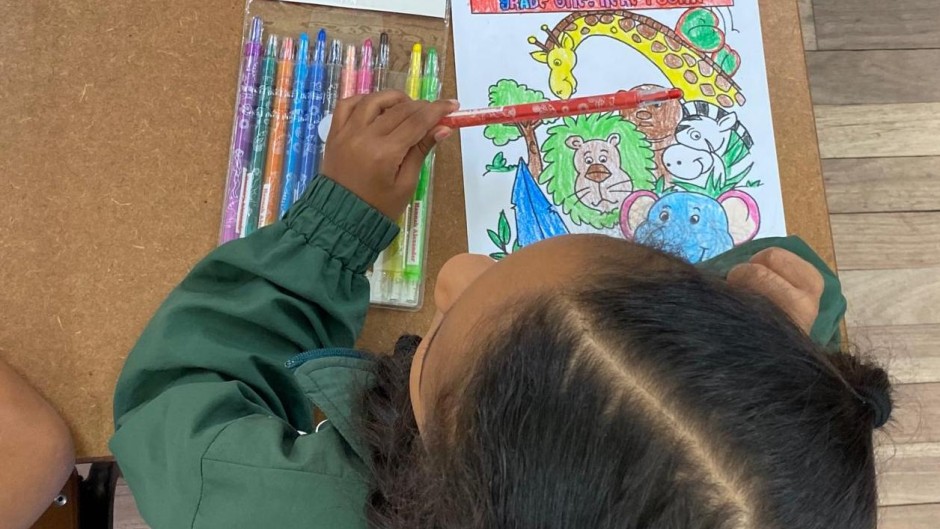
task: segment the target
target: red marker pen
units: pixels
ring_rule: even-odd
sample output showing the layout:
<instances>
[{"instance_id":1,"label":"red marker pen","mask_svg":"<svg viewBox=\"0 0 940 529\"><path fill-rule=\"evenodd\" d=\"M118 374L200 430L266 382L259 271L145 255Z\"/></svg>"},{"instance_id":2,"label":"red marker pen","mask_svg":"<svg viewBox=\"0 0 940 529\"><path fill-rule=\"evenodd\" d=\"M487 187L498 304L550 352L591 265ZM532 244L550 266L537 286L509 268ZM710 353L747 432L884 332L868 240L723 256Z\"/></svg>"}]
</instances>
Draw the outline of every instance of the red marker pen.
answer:
<instances>
[{"instance_id":1,"label":"red marker pen","mask_svg":"<svg viewBox=\"0 0 940 529\"><path fill-rule=\"evenodd\" d=\"M450 128L458 128L534 121L587 114L635 109L666 101L681 99L684 95L680 89L664 89L637 90L557 101L552 101L459 111L446 116L439 124Z\"/></svg>"}]
</instances>

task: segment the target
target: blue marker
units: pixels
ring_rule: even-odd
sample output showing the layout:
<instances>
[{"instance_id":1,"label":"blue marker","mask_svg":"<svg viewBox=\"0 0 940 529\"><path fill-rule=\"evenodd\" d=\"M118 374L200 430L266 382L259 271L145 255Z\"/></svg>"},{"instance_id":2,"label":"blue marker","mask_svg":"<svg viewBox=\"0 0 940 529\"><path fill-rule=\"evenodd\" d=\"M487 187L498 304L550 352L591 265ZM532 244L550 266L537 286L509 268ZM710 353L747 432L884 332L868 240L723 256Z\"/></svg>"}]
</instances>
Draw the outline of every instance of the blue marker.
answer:
<instances>
[{"instance_id":1,"label":"blue marker","mask_svg":"<svg viewBox=\"0 0 940 529\"><path fill-rule=\"evenodd\" d=\"M313 54L310 76L310 89L307 99L307 119L303 148L303 153L300 176L300 180L297 186L295 199L299 197L309 185L318 172L320 147L319 142L319 129L323 114L325 67L326 39L327 39L325 30L321 29L318 35L317 42Z\"/></svg>"},{"instance_id":2,"label":"blue marker","mask_svg":"<svg viewBox=\"0 0 940 529\"><path fill-rule=\"evenodd\" d=\"M288 128L289 134L286 150L285 170L279 212L279 217L283 217L294 202L296 197L296 190L299 181L306 120L305 111L306 91L309 68L308 59L309 40L306 33L301 33L295 63L295 73L293 85L292 104Z\"/></svg>"}]
</instances>

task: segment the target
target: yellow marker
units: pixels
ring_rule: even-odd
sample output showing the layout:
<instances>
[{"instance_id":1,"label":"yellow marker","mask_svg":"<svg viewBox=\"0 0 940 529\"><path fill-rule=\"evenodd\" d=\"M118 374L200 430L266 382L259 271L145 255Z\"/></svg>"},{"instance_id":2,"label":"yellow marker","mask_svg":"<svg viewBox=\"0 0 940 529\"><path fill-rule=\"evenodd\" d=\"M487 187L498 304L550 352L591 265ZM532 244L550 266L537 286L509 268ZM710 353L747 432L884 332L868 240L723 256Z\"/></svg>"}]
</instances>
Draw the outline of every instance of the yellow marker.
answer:
<instances>
[{"instance_id":1,"label":"yellow marker","mask_svg":"<svg viewBox=\"0 0 940 529\"><path fill-rule=\"evenodd\" d=\"M416 42L413 47L410 62L410 66L406 83L406 94L414 100L419 99L421 90L422 78L422 45Z\"/></svg>"},{"instance_id":2,"label":"yellow marker","mask_svg":"<svg viewBox=\"0 0 940 529\"><path fill-rule=\"evenodd\" d=\"M403 215L399 218L397 223L400 229L399 234L387 249L380 255L373 273L378 272L381 284L380 288L386 301L400 301L404 295L403 289L407 287L404 276L406 261L406 242L408 238L407 231L411 214L411 206L410 202ZM421 94L422 78L422 47L420 43L416 43L413 47L410 62L410 66L406 81L406 94L414 100L418 100Z\"/></svg>"}]
</instances>

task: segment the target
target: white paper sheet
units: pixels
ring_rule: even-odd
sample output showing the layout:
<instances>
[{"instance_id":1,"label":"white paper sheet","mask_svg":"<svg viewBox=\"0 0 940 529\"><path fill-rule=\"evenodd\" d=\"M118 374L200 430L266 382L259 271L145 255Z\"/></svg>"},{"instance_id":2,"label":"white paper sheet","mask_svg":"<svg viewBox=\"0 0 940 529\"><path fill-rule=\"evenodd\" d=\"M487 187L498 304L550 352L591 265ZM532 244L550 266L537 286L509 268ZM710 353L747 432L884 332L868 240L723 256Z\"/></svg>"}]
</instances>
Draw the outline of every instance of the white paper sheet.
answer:
<instances>
[{"instance_id":1,"label":"white paper sheet","mask_svg":"<svg viewBox=\"0 0 940 529\"><path fill-rule=\"evenodd\" d=\"M590 6L669 4L655 0L570 0L580 5L581 12L537 12L540 5L553 10L565 3L524 0L471 0L454 0L452 9L459 99L464 109L608 93L648 84L684 89L685 101L622 116L618 113L510 126L464 129L461 134L470 251L502 257L520 247L560 233L601 233L662 247L696 263L753 239L786 234L757 0L710 0L708 8L605 10ZM503 9L520 12L488 14Z\"/></svg>"},{"instance_id":2,"label":"white paper sheet","mask_svg":"<svg viewBox=\"0 0 940 529\"><path fill-rule=\"evenodd\" d=\"M446 14L447 0L287 0L293 2L358 9L408 14L440 18L445 18Z\"/></svg>"}]
</instances>

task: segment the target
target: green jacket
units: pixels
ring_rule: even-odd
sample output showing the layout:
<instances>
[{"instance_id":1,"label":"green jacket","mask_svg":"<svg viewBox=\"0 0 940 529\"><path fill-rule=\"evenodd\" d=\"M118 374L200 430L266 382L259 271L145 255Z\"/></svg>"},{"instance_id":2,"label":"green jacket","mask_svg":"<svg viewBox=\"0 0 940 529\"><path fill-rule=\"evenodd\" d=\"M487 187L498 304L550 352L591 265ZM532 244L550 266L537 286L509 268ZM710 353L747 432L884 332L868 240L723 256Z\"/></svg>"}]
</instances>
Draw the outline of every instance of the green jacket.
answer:
<instances>
[{"instance_id":1,"label":"green jacket","mask_svg":"<svg viewBox=\"0 0 940 529\"><path fill-rule=\"evenodd\" d=\"M219 247L193 269L159 309L128 358L117 385L114 408L116 431L109 444L136 498L141 514L155 528L267 528L320 527L342 529L365 528L364 513L368 483L368 454L357 438L355 410L359 394L372 383L370 360L351 349L362 327L370 299L365 271L397 233L396 225L333 181L320 177L284 220L245 239ZM827 277L827 294L814 337L826 345L836 338L844 304L836 278L807 246L797 239L778 239L745 246L704 266L721 273L765 247L778 244L814 260ZM318 427L313 420L314 406L330 419Z\"/></svg>"}]
</instances>

